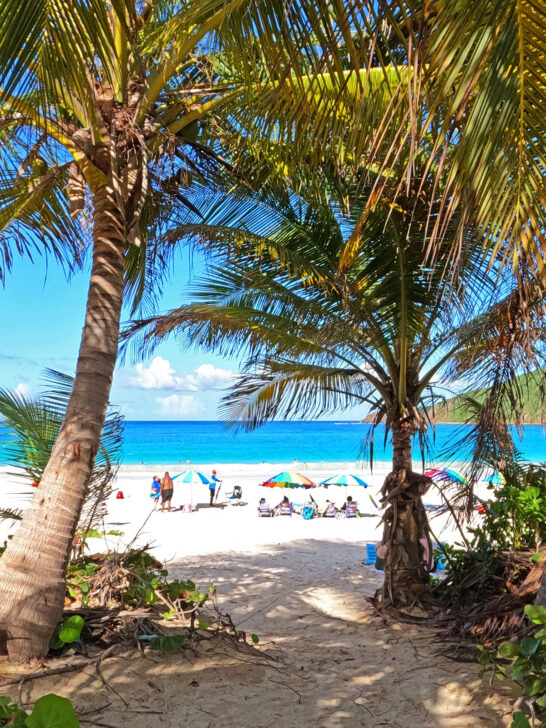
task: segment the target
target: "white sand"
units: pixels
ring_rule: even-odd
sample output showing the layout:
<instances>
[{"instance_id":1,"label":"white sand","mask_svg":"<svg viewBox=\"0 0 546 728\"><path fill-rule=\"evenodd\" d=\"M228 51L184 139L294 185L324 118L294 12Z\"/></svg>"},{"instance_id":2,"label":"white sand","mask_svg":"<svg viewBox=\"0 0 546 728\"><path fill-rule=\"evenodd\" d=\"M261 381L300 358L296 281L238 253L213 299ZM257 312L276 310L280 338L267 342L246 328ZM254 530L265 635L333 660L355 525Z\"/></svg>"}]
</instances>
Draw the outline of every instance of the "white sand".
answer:
<instances>
[{"instance_id":1,"label":"white sand","mask_svg":"<svg viewBox=\"0 0 546 728\"><path fill-rule=\"evenodd\" d=\"M278 545L300 539L336 541L362 544L381 540L380 513L375 504L379 505L380 489L388 469L385 463L371 473L359 463L311 464L307 467L297 463L274 465L265 463L258 465L200 465L199 470L209 477L214 467L223 482L218 503L225 501L225 495L236 485L243 487L243 499L249 505L212 509L208 508L209 492L207 485L191 486L174 481L173 509L191 502L199 507L197 512L188 513L177 510L170 513L152 512L153 504L149 496L153 474L161 476L167 469L173 476L186 466L123 466L118 473L115 487L124 493L124 500L111 499L105 528L124 531L123 537L108 536L105 540L90 539L91 551L123 547L140 531L137 543L151 543L158 559L170 561L192 555L231 551L255 552L265 545ZM349 494L358 502L361 513L367 516L355 519L315 519L306 522L299 516L268 519L257 517L257 505L260 497L266 497L271 506L277 505L286 493L294 504L305 504L310 493L320 506L328 499L341 506ZM302 472L314 481L319 482L336 473L347 471L359 474L371 487L322 487L310 490L260 487L259 483L283 470ZM1 504L5 507L25 507L34 490L4 469L0 471ZM460 534L445 514L433 518L431 524L435 535L442 541L451 542L461 541ZM424 499L428 503L441 504L441 496L432 488ZM0 543L14 528L12 524L0 523Z\"/></svg>"},{"instance_id":2,"label":"white sand","mask_svg":"<svg viewBox=\"0 0 546 728\"><path fill-rule=\"evenodd\" d=\"M259 650L268 654L238 652L226 644L202 645L198 654L186 653L182 656L131 655L104 660L101 670L109 685L100 681L92 666L78 673L25 682L18 694L17 688L2 689L28 706L44 693L55 692L70 698L89 724L137 728L190 726L194 728L345 728L385 726L392 728L499 728L509 724L509 701L491 692L478 675L478 665L454 662L442 653L446 646L436 640L435 632L404 624L383 624L362 597L380 587L382 576L363 564L365 542L380 540L379 517L368 495L377 495L385 472L363 473L371 489L328 488L312 491L319 503L328 498L342 504L348 492L358 499L361 510L374 516L348 520L319 519L305 521L299 517L257 518L256 505L263 492L273 505L287 492L293 501L304 502L304 491L259 488L258 483L284 468L280 466L226 466L217 467L224 489L240 484L248 507L203 508L194 513L153 513L139 535L139 543L152 542L156 556L169 561L171 575L193 579L201 589L215 583L220 607L231 614L238 628L260 636ZM149 489L154 469L122 468L117 483L126 498L112 501L106 527L123 529L123 538L106 537L111 548L128 543L150 513ZM2 505L24 505L23 486L5 473L0 475ZM444 541L458 540L456 533L443 516L432 520L433 530ZM313 478L324 479L340 469L323 466L304 470ZM176 486L173 505L189 502L187 486ZM204 486L193 490L194 502L208 503L208 489ZM93 540L92 551L105 549L103 541ZM431 493L426 502L439 502L438 493ZM6 524L0 526L0 540L6 533ZM211 467L201 468L209 475Z\"/></svg>"}]
</instances>

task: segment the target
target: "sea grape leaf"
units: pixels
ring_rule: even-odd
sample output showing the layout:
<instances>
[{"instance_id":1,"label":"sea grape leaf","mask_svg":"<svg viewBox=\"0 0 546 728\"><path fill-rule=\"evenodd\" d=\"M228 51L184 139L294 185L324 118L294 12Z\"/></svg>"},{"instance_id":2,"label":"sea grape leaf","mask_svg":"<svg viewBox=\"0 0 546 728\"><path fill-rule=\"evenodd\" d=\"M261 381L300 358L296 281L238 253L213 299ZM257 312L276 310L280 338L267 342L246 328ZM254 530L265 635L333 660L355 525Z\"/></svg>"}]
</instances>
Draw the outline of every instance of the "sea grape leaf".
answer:
<instances>
[{"instance_id":1,"label":"sea grape leaf","mask_svg":"<svg viewBox=\"0 0 546 728\"><path fill-rule=\"evenodd\" d=\"M520 653L526 656L534 655L541 643L541 640L534 637L526 637L520 641Z\"/></svg>"},{"instance_id":2,"label":"sea grape leaf","mask_svg":"<svg viewBox=\"0 0 546 728\"><path fill-rule=\"evenodd\" d=\"M510 728L532 728L527 716L521 712L516 712L513 716L513 721Z\"/></svg>"},{"instance_id":3,"label":"sea grape leaf","mask_svg":"<svg viewBox=\"0 0 546 728\"><path fill-rule=\"evenodd\" d=\"M74 712L73 706L68 699L52 694L48 694L38 699L35 704L32 712L26 719L26 724L28 728L80 728L79 722Z\"/></svg>"},{"instance_id":4,"label":"sea grape leaf","mask_svg":"<svg viewBox=\"0 0 546 728\"><path fill-rule=\"evenodd\" d=\"M153 638L150 643L152 649L160 651L164 653L171 653L176 652L179 650L185 639L184 635L178 635L173 635Z\"/></svg>"},{"instance_id":5,"label":"sea grape leaf","mask_svg":"<svg viewBox=\"0 0 546 728\"><path fill-rule=\"evenodd\" d=\"M27 728L27 722L26 722L28 715L26 711L21 710L17 710L17 712L13 714L11 725L10 723L10 728Z\"/></svg>"},{"instance_id":6,"label":"sea grape leaf","mask_svg":"<svg viewBox=\"0 0 546 728\"><path fill-rule=\"evenodd\" d=\"M546 624L546 608L541 605L526 605L524 609L526 616L530 618L535 624Z\"/></svg>"},{"instance_id":7,"label":"sea grape leaf","mask_svg":"<svg viewBox=\"0 0 546 728\"><path fill-rule=\"evenodd\" d=\"M60 641L64 643L71 643L79 639L82 629L84 625L84 621L82 617L78 615L73 615L66 620L62 626L58 636Z\"/></svg>"},{"instance_id":8,"label":"sea grape leaf","mask_svg":"<svg viewBox=\"0 0 546 728\"><path fill-rule=\"evenodd\" d=\"M520 653L520 648L518 644L513 643L509 642L506 642L501 644L498 651L501 656L505 658L510 658L518 656Z\"/></svg>"}]
</instances>

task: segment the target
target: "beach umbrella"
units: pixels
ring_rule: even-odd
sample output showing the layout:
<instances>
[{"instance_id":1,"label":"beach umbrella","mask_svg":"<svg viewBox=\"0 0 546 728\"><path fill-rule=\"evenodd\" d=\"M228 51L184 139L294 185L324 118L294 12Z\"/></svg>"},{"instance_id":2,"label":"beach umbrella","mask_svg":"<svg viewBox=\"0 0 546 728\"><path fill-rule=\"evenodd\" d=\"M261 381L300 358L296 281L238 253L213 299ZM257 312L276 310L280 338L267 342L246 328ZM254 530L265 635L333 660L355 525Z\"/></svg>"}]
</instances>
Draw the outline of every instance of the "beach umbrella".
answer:
<instances>
[{"instance_id":1,"label":"beach umbrella","mask_svg":"<svg viewBox=\"0 0 546 728\"><path fill-rule=\"evenodd\" d=\"M172 476L172 480L177 479L181 482L193 485L194 484L202 484L209 485L209 479L205 475L198 471L192 470L187 470L174 476Z\"/></svg>"},{"instance_id":2,"label":"beach umbrella","mask_svg":"<svg viewBox=\"0 0 546 728\"><path fill-rule=\"evenodd\" d=\"M502 473L498 471L494 471L491 475L483 479L484 481L494 485L505 485L506 481L505 477Z\"/></svg>"},{"instance_id":3,"label":"beach umbrella","mask_svg":"<svg viewBox=\"0 0 546 728\"><path fill-rule=\"evenodd\" d=\"M359 486L368 487L367 483L357 475L349 473L341 473L322 481L320 485L327 486Z\"/></svg>"},{"instance_id":4,"label":"beach umbrella","mask_svg":"<svg viewBox=\"0 0 546 728\"><path fill-rule=\"evenodd\" d=\"M314 483L308 478L300 473L284 471L260 484L263 486L268 487L293 488L310 488L315 487Z\"/></svg>"},{"instance_id":5,"label":"beach umbrella","mask_svg":"<svg viewBox=\"0 0 546 728\"><path fill-rule=\"evenodd\" d=\"M459 472L450 468L436 468L425 472L425 476L430 478L449 482L467 484L468 482L467 478Z\"/></svg>"},{"instance_id":6,"label":"beach umbrella","mask_svg":"<svg viewBox=\"0 0 546 728\"><path fill-rule=\"evenodd\" d=\"M209 479L205 475L198 471L192 470L187 470L172 477L172 480L179 479L179 483L190 484L190 499L193 503L193 485L200 485L202 484L209 485Z\"/></svg>"}]
</instances>

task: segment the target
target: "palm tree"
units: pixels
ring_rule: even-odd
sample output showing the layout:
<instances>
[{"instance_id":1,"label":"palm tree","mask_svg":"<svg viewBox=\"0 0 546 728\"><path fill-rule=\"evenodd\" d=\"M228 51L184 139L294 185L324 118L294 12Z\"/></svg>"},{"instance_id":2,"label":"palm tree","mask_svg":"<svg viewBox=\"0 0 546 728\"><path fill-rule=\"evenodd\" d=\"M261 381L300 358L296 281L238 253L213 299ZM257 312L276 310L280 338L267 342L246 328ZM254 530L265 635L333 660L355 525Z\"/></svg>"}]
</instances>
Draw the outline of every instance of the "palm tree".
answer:
<instances>
[{"instance_id":1,"label":"palm tree","mask_svg":"<svg viewBox=\"0 0 546 728\"><path fill-rule=\"evenodd\" d=\"M428 239L424 232L429 203L414 190L407 198L398 194L395 203L384 197L372 207L359 208L358 193L353 193L350 215L342 215L332 193L330 205L312 203L292 195L288 203L249 202L243 215L240 201L238 227L198 224L185 228L218 252L229 239L232 258L222 259L199 285L194 301L163 316L140 320L130 329L147 351L174 331L189 343L226 353L245 352L244 373L225 397L224 417L233 424L251 429L276 416L308 418L366 402L376 415L369 446L373 458L373 431L383 421L394 446L392 469L381 491L386 508L384 540L388 547L382 602L406 606L421 597L429 579L423 556L423 539L430 539L427 519L421 498L432 482L412 469L412 437L417 435L424 447L430 407L439 400L438 379L445 379L461 354L476 344L485 326L482 314L510 290L511 276L486 267L469 243L459 266L446 275L445 267L459 223L452 222L435 262L426 263ZM233 210L225 209L226 223Z\"/></svg>"},{"instance_id":2,"label":"palm tree","mask_svg":"<svg viewBox=\"0 0 546 728\"><path fill-rule=\"evenodd\" d=\"M4 461L16 468L13 474L27 483L39 484L64 417L72 388L73 378L53 370L47 370L45 378L46 388L38 397L31 397L0 388L0 422L10 433L11 437L4 445ZM116 474L121 456L121 447L123 436L123 418L115 408L110 408L106 416L98 451L88 483L78 524L78 551L82 552L85 546L85 533L100 526L106 513L106 502L112 492L112 484ZM18 510L14 512L0 512L0 518L11 518L16 515L16 520L21 520L23 512Z\"/></svg>"},{"instance_id":3,"label":"palm tree","mask_svg":"<svg viewBox=\"0 0 546 728\"><path fill-rule=\"evenodd\" d=\"M447 226L456 218L460 240L471 223L474 229L473 240L484 256L523 271L521 264L546 284L544 219L546 211L543 188L546 171L546 125L542 111L546 100L546 7L541 3L511 0L440 0L434 3L400 0L357 0L348 5L332 3L327 23L314 27L315 40L297 60L310 72L296 79L287 73L274 86L250 87L254 93L247 107L239 107L238 125L260 130L264 153L274 146L279 166L289 171L292 180L297 177L302 158L316 170L326 166L343 176L358 171L364 159L368 170L383 170L368 194L376 197L392 190L393 176L402 195L420 187L423 180L434 193L428 200L431 214L427 220L430 254L437 242L442 249ZM277 120L257 126L256 118L275 93L280 111ZM379 87L369 100L370 83L382 73L391 77L388 87ZM461 246L454 245L450 255L456 260ZM430 174L437 185L429 185Z\"/></svg>"},{"instance_id":4,"label":"palm tree","mask_svg":"<svg viewBox=\"0 0 546 728\"><path fill-rule=\"evenodd\" d=\"M125 291L145 301L160 282L161 263L169 262L172 246L165 232L169 224L182 220L191 206L184 189L194 182L206 184L212 172L227 166L214 147L199 140L200 121L241 95L211 61L224 55L224 66L246 57L249 40L260 38L271 69L279 67L280 55L277 28L288 20L279 14L274 0L203 0L150 2L138 0L92 0L82 3L67 3L63 0L29 0L22 6L0 0L0 138L3 166L0 182L0 220L2 235L2 271L9 266L15 253L48 249L58 256L66 243L74 251L92 249L92 265L85 320L73 388L67 411L37 491L0 564L0 650L16 660L44 655L63 606L64 575L70 547L99 444L117 354L120 317Z\"/></svg>"}]
</instances>

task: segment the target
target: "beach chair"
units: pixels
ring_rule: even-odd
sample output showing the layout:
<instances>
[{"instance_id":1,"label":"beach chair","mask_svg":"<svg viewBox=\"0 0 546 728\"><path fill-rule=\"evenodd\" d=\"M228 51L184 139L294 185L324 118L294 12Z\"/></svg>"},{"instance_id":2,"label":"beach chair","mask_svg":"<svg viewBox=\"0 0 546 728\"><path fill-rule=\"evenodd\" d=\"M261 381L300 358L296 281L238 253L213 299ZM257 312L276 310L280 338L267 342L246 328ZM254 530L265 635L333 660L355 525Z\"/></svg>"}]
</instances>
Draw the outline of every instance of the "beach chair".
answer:
<instances>
[{"instance_id":1,"label":"beach chair","mask_svg":"<svg viewBox=\"0 0 546 728\"><path fill-rule=\"evenodd\" d=\"M331 503L330 502L322 515L323 518L335 518L336 516L336 509L335 504Z\"/></svg>"},{"instance_id":2,"label":"beach chair","mask_svg":"<svg viewBox=\"0 0 546 728\"><path fill-rule=\"evenodd\" d=\"M272 509L265 503L261 504L259 504L258 509L258 516L261 517L273 517L274 513L273 509Z\"/></svg>"},{"instance_id":3,"label":"beach chair","mask_svg":"<svg viewBox=\"0 0 546 728\"><path fill-rule=\"evenodd\" d=\"M358 509L358 505L357 503L353 501L354 502L347 503L345 510L345 517L348 518L352 518L357 516Z\"/></svg>"},{"instance_id":4,"label":"beach chair","mask_svg":"<svg viewBox=\"0 0 546 728\"><path fill-rule=\"evenodd\" d=\"M292 514L292 507L291 503L281 502L278 507L278 512L280 516L291 516Z\"/></svg>"}]
</instances>

